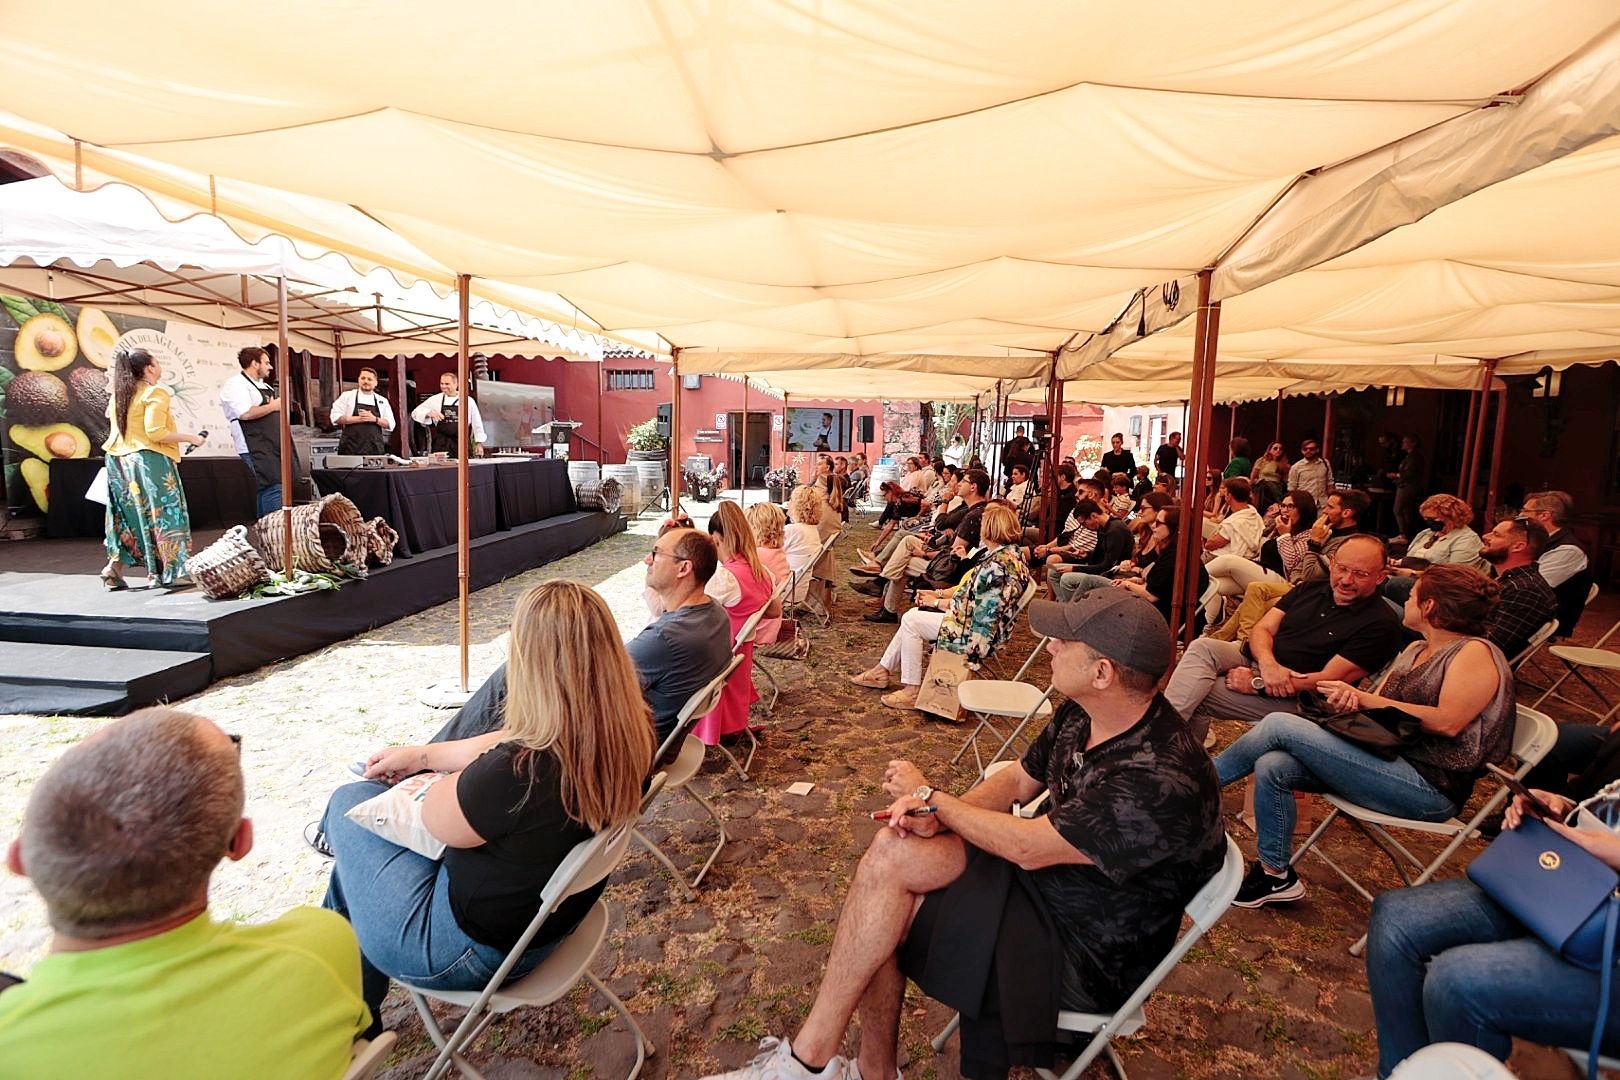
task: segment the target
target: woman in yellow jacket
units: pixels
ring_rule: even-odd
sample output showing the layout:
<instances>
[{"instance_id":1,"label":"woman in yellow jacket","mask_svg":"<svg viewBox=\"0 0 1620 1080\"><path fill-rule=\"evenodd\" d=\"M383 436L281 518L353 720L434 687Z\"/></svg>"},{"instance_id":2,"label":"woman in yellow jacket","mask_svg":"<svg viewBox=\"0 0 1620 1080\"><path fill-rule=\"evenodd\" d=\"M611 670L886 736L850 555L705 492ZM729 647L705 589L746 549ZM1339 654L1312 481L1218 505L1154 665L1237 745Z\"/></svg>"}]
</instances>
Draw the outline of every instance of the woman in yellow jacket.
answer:
<instances>
[{"instance_id":1,"label":"woman in yellow jacket","mask_svg":"<svg viewBox=\"0 0 1620 1080\"><path fill-rule=\"evenodd\" d=\"M114 384L109 410L111 434L105 444L108 499L105 526L108 563L100 575L107 590L126 588L121 565L146 565L150 587L171 588L183 583L191 542L188 509L177 468L182 444L202 445L203 437L177 431L170 410L171 392L158 385L163 369L147 350L120 348L114 355Z\"/></svg>"}]
</instances>

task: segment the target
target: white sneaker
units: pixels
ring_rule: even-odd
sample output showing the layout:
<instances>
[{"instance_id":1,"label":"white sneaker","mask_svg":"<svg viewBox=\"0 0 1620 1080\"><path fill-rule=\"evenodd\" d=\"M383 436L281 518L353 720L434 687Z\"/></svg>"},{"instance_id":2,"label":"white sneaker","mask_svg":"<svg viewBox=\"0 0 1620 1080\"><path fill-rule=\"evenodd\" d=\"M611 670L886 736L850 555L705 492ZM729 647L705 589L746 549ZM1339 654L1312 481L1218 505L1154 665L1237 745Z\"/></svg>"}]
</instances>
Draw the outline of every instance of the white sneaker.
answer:
<instances>
[{"instance_id":1,"label":"white sneaker","mask_svg":"<svg viewBox=\"0 0 1620 1080\"><path fill-rule=\"evenodd\" d=\"M863 1078L857 1060L850 1060L846 1066L846 1076L847 1080L863 1080ZM894 1080L904 1080L902 1072L897 1068L894 1076Z\"/></svg>"},{"instance_id":2,"label":"white sneaker","mask_svg":"<svg viewBox=\"0 0 1620 1080\"><path fill-rule=\"evenodd\" d=\"M704 1080L848 1080L847 1065L842 1057L834 1055L820 1071L813 1071L801 1064L792 1054L788 1038L765 1037L760 1043L761 1053L739 1069L704 1078Z\"/></svg>"}]
</instances>

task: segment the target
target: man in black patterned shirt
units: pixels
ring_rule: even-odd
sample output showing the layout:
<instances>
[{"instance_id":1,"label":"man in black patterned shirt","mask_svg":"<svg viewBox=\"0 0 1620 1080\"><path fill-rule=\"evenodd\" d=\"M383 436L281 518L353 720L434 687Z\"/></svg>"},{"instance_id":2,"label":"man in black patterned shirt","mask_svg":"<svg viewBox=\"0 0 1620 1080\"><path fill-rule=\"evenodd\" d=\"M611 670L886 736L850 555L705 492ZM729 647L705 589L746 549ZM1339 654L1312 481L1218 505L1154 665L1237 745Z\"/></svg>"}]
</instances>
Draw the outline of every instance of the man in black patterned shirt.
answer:
<instances>
[{"instance_id":1,"label":"man in black patterned shirt","mask_svg":"<svg viewBox=\"0 0 1620 1080\"><path fill-rule=\"evenodd\" d=\"M963 1076L1003 1076L1010 1065L1050 1065L1057 1009L1108 1011L1118 1007L1172 947L1186 902L1221 868L1226 852L1215 768L1175 711L1155 690L1173 655L1166 621L1147 601L1121 590L1103 589L1066 604L1037 601L1030 608L1031 629L1050 638L1054 687L1069 699L1020 763L995 773L959 798L933 789L909 761L890 762L883 786L894 801L880 816L886 820L856 870L812 1011L793 1039L767 1039L758 1059L724 1076L733 1080L825 1080L846 1075L840 1049L854 1011L861 1011L860 1077L895 1077L899 1012L908 975L932 996L962 1011ZM1043 817L1008 814L1008 806L1035 800L1044 787L1051 807Z\"/></svg>"},{"instance_id":2,"label":"man in black patterned shirt","mask_svg":"<svg viewBox=\"0 0 1620 1080\"><path fill-rule=\"evenodd\" d=\"M1557 614L1557 597L1538 569L1537 560L1546 546L1548 533L1537 521L1528 518L1502 520L1482 537L1481 557L1492 566L1501 590L1497 605L1487 623L1486 635L1511 661L1526 647L1531 637Z\"/></svg>"}]
</instances>

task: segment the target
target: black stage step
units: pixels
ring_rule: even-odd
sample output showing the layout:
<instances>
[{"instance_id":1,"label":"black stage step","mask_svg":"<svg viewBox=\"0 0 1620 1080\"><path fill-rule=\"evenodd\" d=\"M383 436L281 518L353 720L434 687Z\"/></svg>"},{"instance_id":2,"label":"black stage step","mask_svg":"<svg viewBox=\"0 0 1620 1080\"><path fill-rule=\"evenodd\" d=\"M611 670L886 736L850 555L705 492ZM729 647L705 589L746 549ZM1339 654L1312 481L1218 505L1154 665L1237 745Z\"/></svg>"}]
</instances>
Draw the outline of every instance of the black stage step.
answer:
<instances>
[{"instance_id":1,"label":"black stage step","mask_svg":"<svg viewBox=\"0 0 1620 1080\"><path fill-rule=\"evenodd\" d=\"M130 649L10 642L0 649L0 713L118 715L146 704L181 698L197 692L209 685L211 664L207 653L144 649Z\"/></svg>"},{"instance_id":2,"label":"black stage step","mask_svg":"<svg viewBox=\"0 0 1620 1080\"><path fill-rule=\"evenodd\" d=\"M455 598L458 590L456 548L440 548L373 570L365 580L348 582L340 590L255 600L209 601L196 587L172 592L134 589L107 593L93 574L0 573L0 643L0 654L7 654L4 671L24 670L10 657L15 643L124 651L150 651L205 655L209 661L207 679L183 692L191 694L212 681L251 671L278 660L310 652ZM470 556L470 589L479 589L574 553L624 529L624 520L614 513L572 512L473 540ZM8 687L4 712L57 713L49 687L70 688L87 661L74 659L76 649L62 649L34 668L40 698L28 700L19 687ZM111 716L159 699L131 694L121 709L104 713ZM173 699L178 694L166 689L159 695Z\"/></svg>"}]
</instances>

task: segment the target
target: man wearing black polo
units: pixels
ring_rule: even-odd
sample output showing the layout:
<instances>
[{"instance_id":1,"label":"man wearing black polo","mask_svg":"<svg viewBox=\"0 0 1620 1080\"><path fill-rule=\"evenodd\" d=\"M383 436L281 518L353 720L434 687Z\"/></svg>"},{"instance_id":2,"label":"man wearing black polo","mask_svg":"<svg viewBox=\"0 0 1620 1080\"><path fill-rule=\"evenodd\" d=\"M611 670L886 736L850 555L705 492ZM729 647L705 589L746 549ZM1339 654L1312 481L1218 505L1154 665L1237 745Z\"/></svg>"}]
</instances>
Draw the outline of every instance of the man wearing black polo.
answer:
<instances>
[{"instance_id":1,"label":"man wearing black polo","mask_svg":"<svg viewBox=\"0 0 1620 1080\"><path fill-rule=\"evenodd\" d=\"M1076 502L1075 514L1082 519L1086 527L1097 533L1096 544L1085 562L1078 564L1058 564L1048 569L1048 582L1057 601L1067 601L1073 598L1084 575L1104 575L1132 556L1133 540L1129 525L1110 514L1097 503L1087 498Z\"/></svg>"},{"instance_id":2,"label":"man wearing black polo","mask_svg":"<svg viewBox=\"0 0 1620 1080\"><path fill-rule=\"evenodd\" d=\"M1201 742L1211 719L1259 720L1271 712L1295 709L1295 695L1327 679L1353 683L1384 666L1404 644L1399 617L1377 592L1386 575L1387 549L1381 539L1360 533L1340 543L1330 562L1330 580L1308 582L1288 592L1254 627L1246 644L1198 638L1187 650L1165 689L1165 697L1188 721Z\"/></svg>"}]
</instances>

